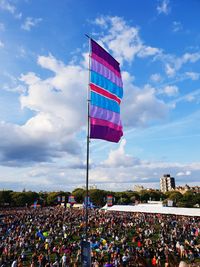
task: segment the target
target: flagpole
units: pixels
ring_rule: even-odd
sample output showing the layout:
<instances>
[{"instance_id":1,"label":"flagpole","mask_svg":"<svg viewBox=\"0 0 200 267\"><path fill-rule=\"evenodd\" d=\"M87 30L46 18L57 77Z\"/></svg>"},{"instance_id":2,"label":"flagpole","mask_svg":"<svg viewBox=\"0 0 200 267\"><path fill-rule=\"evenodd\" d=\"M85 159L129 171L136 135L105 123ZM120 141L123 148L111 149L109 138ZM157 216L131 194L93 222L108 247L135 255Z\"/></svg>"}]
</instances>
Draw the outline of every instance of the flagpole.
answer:
<instances>
[{"instance_id":1,"label":"flagpole","mask_svg":"<svg viewBox=\"0 0 200 267\"><path fill-rule=\"evenodd\" d=\"M90 52L91 48L90 47L90 38L87 34L86 36L89 41L89 63L88 78L88 82L87 99L87 147L86 164L86 196L85 219L85 234L86 242L88 239L88 205L89 189L88 191L89 183L89 152L90 135L89 137L90 129L90 84L89 86L90 80L90 64L91 66Z\"/></svg>"}]
</instances>

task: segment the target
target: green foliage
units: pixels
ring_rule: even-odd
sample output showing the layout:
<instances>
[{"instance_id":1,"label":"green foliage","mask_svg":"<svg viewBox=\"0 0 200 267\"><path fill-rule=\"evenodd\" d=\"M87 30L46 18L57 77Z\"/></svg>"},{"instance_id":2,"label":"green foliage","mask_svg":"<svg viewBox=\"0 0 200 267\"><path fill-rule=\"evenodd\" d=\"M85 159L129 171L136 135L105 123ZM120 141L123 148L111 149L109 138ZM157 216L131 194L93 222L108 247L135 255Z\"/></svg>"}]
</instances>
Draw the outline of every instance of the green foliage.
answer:
<instances>
[{"instance_id":1,"label":"green foliage","mask_svg":"<svg viewBox=\"0 0 200 267\"><path fill-rule=\"evenodd\" d=\"M127 204L131 202L131 201L128 194L130 192L126 193L128 192L115 192L114 195L115 196L116 204Z\"/></svg>"},{"instance_id":2,"label":"green foliage","mask_svg":"<svg viewBox=\"0 0 200 267\"><path fill-rule=\"evenodd\" d=\"M183 196L182 201L185 202L189 201L190 202L195 202L195 194L193 192L189 191L187 191L187 192L183 194Z\"/></svg>"},{"instance_id":3,"label":"green foliage","mask_svg":"<svg viewBox=\"0 0 200 267\"><path fill-rule=\"evenodd\" d=\"M159 200L163 201L165 198L166 200L166 195L161 192L162 191L154 190L144 190L140 191L140 198L141 202L146 202L150 200L153 201L161 201Z\"/></svg>"},{"instance_id":4,"label":"green foliage","mask_svg":"<svg viewBox=\"0 0 200 267\"><path fill-rule=\"evenodd\" d=\"M38 195L39 197L38 193L30 191L24 193L26 201L26 202L28 205L32 205L36 199L37 201L38 199Z\"/></svg>"},{"instance_id":5,"label":"green foliage","mask_svg":"<svg viewBox=\"0 0 200 267\"><path fill-rule=\"evenodd\" d=\"M160 201L161 197L162 194L158 191L150 190L149 195L151 200L154 201Z\"/></svg>"},{"instance_id":6,"label":"green foliage","mask_svg":"<svg viewBox=\"0 0 200 267\"><path fill-rule=\"evenodd\" d=\"M161 198L166 204L168 199L173 201L177 207L192 207L200 205L200 193L196 193L189 191L182 195L180 192L176 191L167 192L166 194L156 190L143 190L140 192L129 191L119 192L115 192L97 189L89 189L89 195L93 204L101 207L105 205L107 196L111 195L115 198L114 204L128 204L133 203L136 201L146 202L151 199L152 200L159 201ZM11 206L29 206L33 204L35 200L38 200L38 203L44 205L52 205L57 204L57 196L65 196L66 202L68 201L68 195L73 194L77 203L83 203L86 194L86 190L80 188L76 188L72 193L60 191L61 192L41 192L37 193L32 191L14 192L10 190L4 190L0 191L0 206L10 205Z\"/></svg>"},{"instance_id":7,"label":"green foliage","mask_svg":"<svg viewBox=\"0 0 200 267\"><path fill-rule=\"evenodd\" d=\"M26 204L26 198L24 193L22 192L13 192L11 193L12 199L12 204L15 206L25 206Z\"/></svg>"},{"instance_id":8,"label":"green foliage","mask_svg":"<svg viewBox=\"0 0 200 267\"><path fill-rule=\"evenodd\" d=\"M150 195L148 191L147 190L143 190L140 192L140 196L141 202L146 202L150 199Z\"/></svg>"},{"instance_id":9,"label":"green foliage","mask_svg":"<svg viewBox=\"0 0 200 267\"><path fill-rule=\"evenodd\" d=\"M188 191L184 194L183 194L182 198L177 202L177 206L180 207L194 207L196 205L200 205L200 193L195 193L191 191Z\"/></svg>"},{"instance_id":10,"label":"green foliage","mask_svg":"<svg viewBox=\"0 0 200 267\"><path fill-rule=\"evenodd\" d=\"M103 190L95 189L91 189L93 190L89 190L89 195L91 199L91 200L93 203L94 204L98 206L103 206L105 202L105 200L107 196L107 192Z\"/></svg>"},{"instance_id":11,"label":"green foliage","mask_svg":"<svg viewBox=\"0 0 200 267\"><path fill-rule=\"evenodd\" d=\"M0 191L0 206L4 206L8 204L10 205L11 203L11 195L12 191L10 190L2 190L4 191Z\"/></svg>"},{"instance_id":12,"label":"green foliage","mask_svg":"<svg viewBox=\"0 0 200 267\"><path fill-rule=\"evenodd\" d=\"M196 204L198 204L197 201L198 197L196 196L199 194L196 194L190 191L188 191L183 195L182 202L185 203L186 208L187 207L192 207Z\"/></svg>"},{"instance_id":13,"label":"green foliage","mask_svg":"<svg viewBox=\"0 0 200 267\"><path fill-rule=\"evenodd\" d=\"M81 188L79 188L75 189L72 193L72 195L76 196L75 197L76 202L79 203L83 203L85 195L86 195L86 191L85 190Z\"/></svg>"},{"instance_id":14,"label":"green foliage","mask_svg":"<svg viewBox=\"0 0 200 267\"><path fill-rule=\"evenodd\" d=\"M168 199L173 201L175 203L180 202L183 197L183 195L179 192L175 191L171 191L170 193L169 191L168 198Z\"/></svg>"},{"instance_id":15,"label":"green foliage","mask_svg":"<svg viewBox=\"0 0 200 267\"><path fill-rule=\"evenodd\" d=\"M68 197L70 194L70 192L65 192L61 191L59 192L49 192L47 195L46 201L47 205L54 205L58 203L57 201L57 197L60 196L60 197L65 196L65 200L66 202L68 201Z\"/></svg>"},{"instance_id":16,"label":"green foliage","mask_svg":"<svg viewBox=\"0 0 200 267\"><path fill-rule=\"evenodd\" d=\"M38 194L38 200L39 204L44 205L44 207L47 203L47 199L48 193L46 192L40 191Z\"/></svg>"},{"instance_id":17,"label":"green foliage","mask_svg":"<svg viewBox=\"0 0 200 267\"><path fill-rule=\"evenodd\" d=\"M128 198L122 197L118 200L117 204L123 204L121 205L129 204L129 202L130 202Z\"/></svg>"},{"instance_id":18,"label":"green foliage","mask_svg":"<svg viewBox=\"0 0 200 267\"><path fill-rule=\"evenodd\" d=\"M138 200L140 200L140 196L138 192L132 191L126 191L127 196L130 200L130 202L140 201Z\"/></svg>"},{"instance_id":19,"label":"green foliage","mask_svg":"<svg viewBox=\"0 0 200 267\"><path fill-rule=\"evenodd\" d=\"M200 193L196 193L198 194L195 194L194 199L195 197L195 202L197 203L194 203L200 206Z\"/></svg>"},{"instance_id":20,"label":"green foliage","mask_svg":"<svg viewBox=\"0 0 200 267\"><path fill-rule=\"evenodd\" d=\"M130 201L131 203L135 203L136 201L140 201L140 195L136 192L132 192L130 195Z\"/></svg>"}]
</instances>

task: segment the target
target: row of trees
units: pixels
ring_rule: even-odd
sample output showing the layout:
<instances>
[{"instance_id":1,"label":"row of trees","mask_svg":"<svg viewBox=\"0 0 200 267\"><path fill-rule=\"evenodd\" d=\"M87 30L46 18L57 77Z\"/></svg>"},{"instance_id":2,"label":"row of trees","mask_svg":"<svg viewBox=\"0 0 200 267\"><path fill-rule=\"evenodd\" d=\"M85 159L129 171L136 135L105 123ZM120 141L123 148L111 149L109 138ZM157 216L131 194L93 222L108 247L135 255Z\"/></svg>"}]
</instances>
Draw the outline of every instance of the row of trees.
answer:
<instances>
[{"instance_id":1,"label":"row of trees","mask_svg":"<svg viewBox=\"0 0 200 267\"><path fill-rule=\"evenodd\" d=\"M129 191L119 192L115 192L97 189L89 190L89 194L90 198L94 205L101 207L106 204L106 199L108 195L112 195L114 200L114 204L132 204L136 202L145 203L149 200L156 201L162 201L167 204L167 200L172 200L175 205L179 207L189 207L200 206L200 193L193 193L192 191L188 191L184 194L174 191L168 192L164 195L161 191L155 190L143 190L140 192ZM58 205L58 196L64 196L67 203L69 195L73 195L77 203L83 203L86 192L83 188L78 188L71 192L62 192L64 191L56 192L38 192L40 193L30 191L24 192L15 192L10 190L4 191L6 190L0 191L0 206L28 206L32 205L36 200L38 204L45 205Z\"/></svg>"}]
</instances>

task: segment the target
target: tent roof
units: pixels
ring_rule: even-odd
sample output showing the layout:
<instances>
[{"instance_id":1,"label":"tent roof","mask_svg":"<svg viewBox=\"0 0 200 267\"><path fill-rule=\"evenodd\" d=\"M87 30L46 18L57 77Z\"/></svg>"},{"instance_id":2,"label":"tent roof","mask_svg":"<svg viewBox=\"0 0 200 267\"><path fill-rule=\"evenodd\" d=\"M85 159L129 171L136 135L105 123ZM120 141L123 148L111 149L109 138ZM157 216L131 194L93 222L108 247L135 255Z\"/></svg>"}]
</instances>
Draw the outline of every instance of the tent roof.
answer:
<instances>
[{"instance_id":1,"label":"tent roof","mask_svg":"<svg viewBox=\"0 0 200 267\"><path fill-rule=\"evenodd\" d=\"M102 207L101 210L107 210L108 208L107 204L106 202L105 206Z\"/></svg>"},{"instance_id":2,"label":"tent roof","mask_svg":"<svg viewBox=\"0 0 200 267\"><path fill-rule=\"evenodd\" d=\"M166 214L180 215L191 216L200 216L200 208L186 208L168 207L164 207L158 204L140 204L138 205L133 206L129 205L116 205L107 208L107 211L113 211L132 212L153 213Z\"/></svg>"}]
</instances>

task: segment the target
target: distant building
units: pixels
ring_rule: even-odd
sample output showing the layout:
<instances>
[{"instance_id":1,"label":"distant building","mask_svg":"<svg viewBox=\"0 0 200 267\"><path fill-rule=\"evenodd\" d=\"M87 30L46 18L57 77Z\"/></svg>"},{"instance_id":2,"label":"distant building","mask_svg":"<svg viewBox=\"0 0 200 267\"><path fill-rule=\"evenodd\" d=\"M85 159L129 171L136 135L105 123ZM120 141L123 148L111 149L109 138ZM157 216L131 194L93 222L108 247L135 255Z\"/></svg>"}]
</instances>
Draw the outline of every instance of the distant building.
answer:
<instances>
[{"instance_id":1,"label":"distant building","mask_svg":"<svg viewBox=\"0 0 200 267\"><path fill-rule=\"evenodd\" d=\"M192 187L186 184L185 186L180 186L176 187L176 189L175 190L180 192L182 194L186 193L188 191L192 191L194 193L200 193L200 186L192 186Z\"/></svg>"},{"instance_id":2,"label":"distant building","mask_svg":"<svg viewBox=\"0 0 200 267\"><path fill-rule=\"evenodd\" d=\"M97 189L97 186L95 185L89 185L89 189L88 187L89 190L93 189ZM81 187L82 189L86 190L86 186L85 185Z\"/></svg>"},{"instance_id":3,"label":"distant building","mask_svg":"<svg viewBox=\"0 0 200 267\"><path fill-rule=\"evenodd\" d=\"M134 185L134 191L139 192L145 189L144 188L142 185L141 185Z\"/></svg>"},{"instance_id":4,"label":"distant building","mask_svg":"<svg viewBox=\"0 0 200 267\"><path fill-rule=\"evenodd\" d=\"M187 184L184 186L180 186L176 187L176 191L181 192L179 193L183 194L190 190L190 188Z\"/></svg>"},{"instance_id":5,"label":"distant building","mask_svg":"<svg viewBox=\"0 0 200 267\"><path fill-rule=\"evenodd\" d=\"M174 178L169 175L171 174L164 174L163 177L160 178L160 188L163 193L167 192L168 191L174 190L175 188L175 180Z\"/></svg>"},{"instance_id":6,"label":"distant building","mask_svg":"<svg viewBox=\"0 0 200 267\"><path fill-rule=\"evenodd\" d=\"M97 189L97 186L95 185L90 185L89 187L90 191L92 189Z\"/></svg>"}]
</instances>

